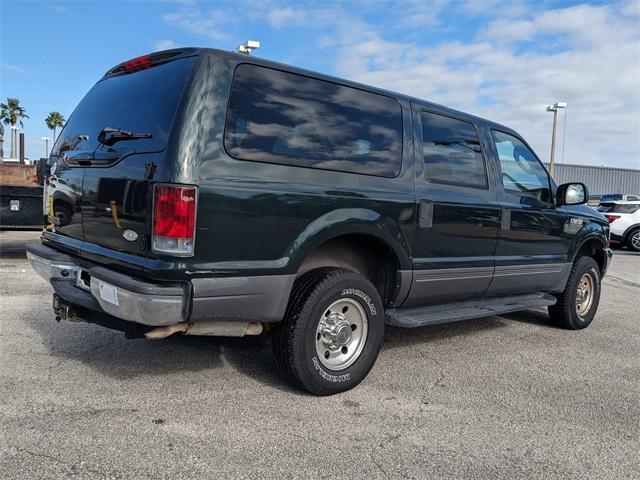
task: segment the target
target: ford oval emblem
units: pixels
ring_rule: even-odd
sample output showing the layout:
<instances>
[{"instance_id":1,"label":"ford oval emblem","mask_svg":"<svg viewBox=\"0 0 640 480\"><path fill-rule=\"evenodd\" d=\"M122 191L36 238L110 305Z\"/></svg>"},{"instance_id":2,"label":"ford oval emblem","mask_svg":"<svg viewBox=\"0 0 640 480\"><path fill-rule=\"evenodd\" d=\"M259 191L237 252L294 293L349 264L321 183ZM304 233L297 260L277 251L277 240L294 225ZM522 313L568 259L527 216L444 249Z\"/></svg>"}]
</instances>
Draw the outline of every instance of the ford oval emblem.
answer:
<instances>
[{"instance_id":1,"label":"ford oval emblem","mask_svg":"<svg viewBox=\"0 0 640 480\"><path fill-rule=\"evenodd\" d=\"M123 232L123 235L122 235L125 240L133 242L134 241L138 239L138 233L132 230L128 229Z\"/></svg>"}]
</instances>

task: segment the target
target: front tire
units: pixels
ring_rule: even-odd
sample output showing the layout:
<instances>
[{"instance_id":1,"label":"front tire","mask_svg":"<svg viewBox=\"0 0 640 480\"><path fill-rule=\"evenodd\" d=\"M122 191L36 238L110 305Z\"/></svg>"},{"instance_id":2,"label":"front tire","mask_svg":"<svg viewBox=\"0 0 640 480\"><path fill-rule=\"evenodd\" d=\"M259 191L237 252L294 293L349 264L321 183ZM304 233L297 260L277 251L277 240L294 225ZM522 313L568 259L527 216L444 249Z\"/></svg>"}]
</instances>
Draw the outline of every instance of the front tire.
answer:
<instances>
[{"instance_id":1,"label":"front tire","mask_svg":"<svg viewBox=\"0 0 640 480\"><path fill-rule=\"evenodd\" d=\"M575 261L563 292L557 296L558 300L556 304L549 307L549 316L552 321L565 328L575 330L585 328L592 322L598 307L601 289L601 280L599 268L596 262L590 257L582 256Z\"/></svg>"},{"instance_id":2,"label":"front tire","mask_svg":"<svg viewBox=\"0 0 640 480\"><path fill-rule=\"evenodd\" d=\"M296 281L285 316L274 332L273 344L276 360L283 373L293 384L315 395L330 395L346 391L358 385L366 376L374 365L382 344L384 329L384 309L379 293L367 278L354 271L338 268L322 268L308 272Z\"/></svg>"}]
</instances>

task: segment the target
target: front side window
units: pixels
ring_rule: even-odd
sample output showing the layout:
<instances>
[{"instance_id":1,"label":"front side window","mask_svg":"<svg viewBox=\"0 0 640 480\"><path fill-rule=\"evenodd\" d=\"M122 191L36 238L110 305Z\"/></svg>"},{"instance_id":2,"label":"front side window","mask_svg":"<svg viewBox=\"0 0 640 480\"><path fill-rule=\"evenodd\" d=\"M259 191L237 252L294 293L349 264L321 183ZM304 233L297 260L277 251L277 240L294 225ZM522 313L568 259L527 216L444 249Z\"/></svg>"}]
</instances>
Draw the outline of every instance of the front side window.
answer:
<instances>
[{"instance_id":1,"label":"front side window","mask_svg":"<svg viewBox=\"0 0 640 480\"><path fill-rule=\"evenodd\" d=\"M231 156L240 159L388 177L395 177L400 173L402 157L402 122L400 105L395 99L322 80L254 65L242 64L236 68L231 91L225 129L225 147Z\"/></svg>"},{"instance_id":2,"label":"front side window","mask_svg":"<svg viewBox=\"0 0 640 480\"><path fill-rule=\"evenodd\" d=\"M481 188L487 188L487 179L485 166L477 131L472 123L447 116L421 111L423 156L426 178L431 182L467 186Z\"/></svg>"},{"instance_id":3,"label":"front side window","mask_svg":"<svg viewBox=\"0 0 640 480\"><path fill-rule=\"evenodd\" d=\"M548 174L540 162L529 148L518 138L500 131L493 130L492 134L500 162L502 183L506 191L517 194L524 198L531 198L540 202L548 203L551 199L551 194Z\"/></svg>"}]
</instances>

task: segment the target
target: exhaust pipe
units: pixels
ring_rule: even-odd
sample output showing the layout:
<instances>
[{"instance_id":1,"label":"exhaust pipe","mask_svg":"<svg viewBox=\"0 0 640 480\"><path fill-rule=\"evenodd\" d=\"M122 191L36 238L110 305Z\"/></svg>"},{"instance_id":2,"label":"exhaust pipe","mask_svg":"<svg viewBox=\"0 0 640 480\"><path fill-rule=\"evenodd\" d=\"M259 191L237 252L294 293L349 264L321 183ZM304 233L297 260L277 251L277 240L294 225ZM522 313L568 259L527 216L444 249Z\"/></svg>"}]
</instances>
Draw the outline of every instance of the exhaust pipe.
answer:
<instances>
[{"instance_id":1,"label":"exhaust pipe","mask_svg":"<svg viewBox=\"0 0 640 480\"><path fill-rule=\"evenodd\" d=\"M230 321L220 320L222 321L214 321L191 323L187 322L158 327L151 330L145 333L145 337L151 339L162 339L177 333L181 333L185 335L242 337L248 335L254 336L262 334L263 328L263 323Z\"/></svg>"}]
</instances>

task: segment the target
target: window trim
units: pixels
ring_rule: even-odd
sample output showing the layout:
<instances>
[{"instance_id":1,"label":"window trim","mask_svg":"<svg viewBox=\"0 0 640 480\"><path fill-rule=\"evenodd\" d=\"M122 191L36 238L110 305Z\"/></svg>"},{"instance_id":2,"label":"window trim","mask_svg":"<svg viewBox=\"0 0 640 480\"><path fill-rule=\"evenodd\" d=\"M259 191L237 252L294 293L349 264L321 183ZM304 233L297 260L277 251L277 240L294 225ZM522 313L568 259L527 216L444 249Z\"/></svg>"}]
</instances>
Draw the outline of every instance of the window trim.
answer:
<instances>
[{"instance_id":1,"label":"window trim","mask_svg":"<svg viewBox=\"0 0 640 480\"><path fill-rule=\"evenodd\" d=\"M502 187L502 190L519 196L523 196L522 193L516 190L507 189L502 180L502 176L503 172L498 150L497 149L495 137L493 136L493 132L498 132L509 136L515 138L524 144L538 162L546 174L549 189L550 201L541 203L548 205L555 205L555 201L554 199L555 193L554 189L555 183L552 183L552 178L545 166L530 145L521 137L514 132L508 131L504 129L490 127L490 131L492 146L495 152L497 162L499 177L499 183Z\"/></svg>"},{"instance_id":2,"label":"window trim","mask_svg":"<svg viewBox=\"0 0 640 480\"><path fill-rule=\"evenodd\" d=\"M458 186L466 188L472 188L482 190L490 190L488 166L486 153L483 143L483 139L477 124L470 119L428 108L418 104L417 114L419 121L420 144L421 150L419 155L423 166L423 178L429 183L443 185ZM425 164L424 150L423 149L424 143L422 119L421 114L424 112L442 116L471 124L475 129L481 151L480 153L483 161L485 182L484 186L463 182L451 182L443 180L435 180L428 178L427 171Z\"/></svg>"},{"instance_id":3,"label":"window trim","mask_svg":"<svg viewBox=\"0 0 640 480\"><path fill-rule=\"evenodd\" d=\"M310 169L318 171L334 172L386 179L397 179L405 172L404 149L405 136L404 111L399 99L390 95L358 87L337 81L281 68L276 68L246 61L241 61L235 65L229 86L227 97L227 104L224 119L224 126L222 138L222 145L223 149L227 155L235 160L288 167ZM229 115L231 95L238 68L244 65L271 70L286 74L296 75L307 79L320 81L387 98L392 100L398 105L400 122L399 128L400 138L400 149L399 153L400 163L400 167L395 175L391 176L380 175L335 169L322 168L306 165L299 165L288 163L281 163L265 160L258 160L243 158L235 156L227 149L226 140L227 130L229 122L227 120ZM286 157L285 158L300 159L303 157Z\"/></svg>"}]
</instances>

